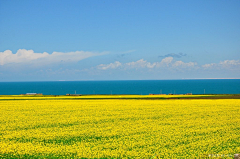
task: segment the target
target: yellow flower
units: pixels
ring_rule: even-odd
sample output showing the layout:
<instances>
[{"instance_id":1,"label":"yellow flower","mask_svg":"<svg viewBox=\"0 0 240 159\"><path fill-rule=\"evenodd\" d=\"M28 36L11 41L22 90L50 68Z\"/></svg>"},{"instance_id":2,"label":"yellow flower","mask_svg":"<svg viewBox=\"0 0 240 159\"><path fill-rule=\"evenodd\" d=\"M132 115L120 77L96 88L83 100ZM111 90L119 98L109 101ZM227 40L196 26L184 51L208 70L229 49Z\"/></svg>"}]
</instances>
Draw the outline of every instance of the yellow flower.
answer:
<instances>
[{"instance_id":1,"label":"yellow flower","mask_svg":"<svg viewBox=\"0 0 240 159\"><path fill-rule=\"evenodd\" d=\"M0 157L4 158L11 157L19 158L30 157L53 157L68 158L72 157L99 158L150 158L154 157L179 158L199 158L210 154L229 155L239 152L240 148L239 127L240 123L239 116L240 99L198 100L138 100L139 96L121 95L120 99L100 99L102 98L115 98L115 96L89 96L69 97L64 96L52 97L0 96ZM148 98L151 96L140 96ZM99 99L89 99L94 97Z\"/></svg>"}]
</instances>

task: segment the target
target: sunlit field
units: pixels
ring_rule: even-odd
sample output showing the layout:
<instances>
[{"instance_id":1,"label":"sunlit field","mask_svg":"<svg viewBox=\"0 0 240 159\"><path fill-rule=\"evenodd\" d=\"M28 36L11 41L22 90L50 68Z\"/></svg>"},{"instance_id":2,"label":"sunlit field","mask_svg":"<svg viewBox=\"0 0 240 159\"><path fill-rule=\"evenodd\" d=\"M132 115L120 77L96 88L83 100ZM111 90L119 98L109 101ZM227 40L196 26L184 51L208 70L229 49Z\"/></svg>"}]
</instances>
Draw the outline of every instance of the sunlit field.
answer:
<instances>
[{"instance_id":1,"label":"sunlit field","mask_svg":"<svg viewBox=\"0 0 240 159\"><path fill-rule=\"evenodd\" d=\"M43 97L35 97L8 96L0 98L0 158L52 158L56 157L65 158L168 158L197 158L212 157L216 156L224 158L233 158L233 155L240 152L240 99L175 99L168 100L126 99L66 99L69 98L82 98L84 97L65 97L65 99L52 100L53 97L44 98L44 100L38 100Z\"/></svg>"}]
</instances>

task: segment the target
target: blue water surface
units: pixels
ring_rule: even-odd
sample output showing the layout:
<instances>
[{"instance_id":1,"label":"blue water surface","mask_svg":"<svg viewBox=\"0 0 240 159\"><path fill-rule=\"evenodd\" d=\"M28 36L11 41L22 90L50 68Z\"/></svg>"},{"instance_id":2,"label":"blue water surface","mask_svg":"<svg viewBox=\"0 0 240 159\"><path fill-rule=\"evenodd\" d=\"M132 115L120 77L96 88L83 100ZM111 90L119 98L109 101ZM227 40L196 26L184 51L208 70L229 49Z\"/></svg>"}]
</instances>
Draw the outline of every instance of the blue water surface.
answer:
<instances>
[{"instance_id":1,"label":"blue water surface","mask_svg":"<svg viewBox=\"0 0 240 159\"><path fill-rule=\"evenodd\" d=\"M16 95L30 93L41 93L45 95L53 95L78 94L137 94L141 95L154 94L170 94L168 93L177 94L184 94L188 93L199 94L240 94L240 79L206 79L202 80L140 80L106 81L59 81L37 82L0 82L0 95Z\"/></svg>"}]
</instances>

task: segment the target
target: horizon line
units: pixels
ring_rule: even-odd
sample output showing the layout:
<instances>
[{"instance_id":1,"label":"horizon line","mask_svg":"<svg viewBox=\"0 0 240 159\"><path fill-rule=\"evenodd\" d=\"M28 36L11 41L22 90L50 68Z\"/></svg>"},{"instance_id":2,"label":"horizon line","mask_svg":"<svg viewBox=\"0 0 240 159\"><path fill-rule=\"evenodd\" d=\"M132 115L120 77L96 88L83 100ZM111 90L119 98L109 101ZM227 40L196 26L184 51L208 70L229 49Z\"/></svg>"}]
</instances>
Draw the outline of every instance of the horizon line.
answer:
<instances>
[{"instance_id":1,"label":"horizon line","mask_svg":"<svg viewBox=\"0 0 240 159\"><path fill-rule=\"evenodd\" d=\"M240 78L182 78L180 79L121 79L105 80L98 79L96 80L92 79L84 80L40 80L24 81L25 80L21 81L0 81L1 82L64 82L79 81L137 81L152 80L203 80L207 79L205 80L218 79L240 79Z\"/></svg>"}]
</instances>

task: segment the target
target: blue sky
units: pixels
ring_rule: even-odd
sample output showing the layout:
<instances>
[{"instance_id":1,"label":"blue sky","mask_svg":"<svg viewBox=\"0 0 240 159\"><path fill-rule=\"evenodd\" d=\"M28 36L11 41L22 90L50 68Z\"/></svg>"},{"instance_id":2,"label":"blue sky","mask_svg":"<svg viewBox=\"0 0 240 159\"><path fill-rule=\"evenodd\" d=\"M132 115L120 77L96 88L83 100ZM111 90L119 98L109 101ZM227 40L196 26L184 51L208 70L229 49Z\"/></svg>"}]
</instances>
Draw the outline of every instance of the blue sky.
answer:
<instances>
[{"instance_id":1,"label":"blue sky","mask_svg":"<svg viewBox=\"0 0 240 159\"><path fill-rule=\"evenodd\" d=\"M124 0L120 1L112 0L75 0L53 0L49 1L29 0L0 0L0 81L30 81L75 80L133 80L156 79L221 78L240 78L240 0L222 0L197 0L193 1L155 0L148 1L138 0Z\"/></svg>"}]
</instances>

